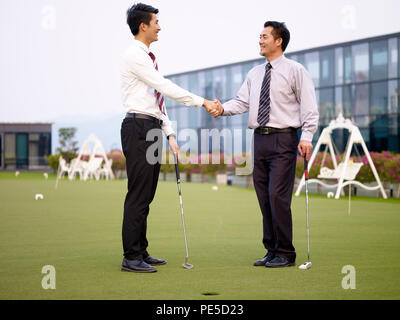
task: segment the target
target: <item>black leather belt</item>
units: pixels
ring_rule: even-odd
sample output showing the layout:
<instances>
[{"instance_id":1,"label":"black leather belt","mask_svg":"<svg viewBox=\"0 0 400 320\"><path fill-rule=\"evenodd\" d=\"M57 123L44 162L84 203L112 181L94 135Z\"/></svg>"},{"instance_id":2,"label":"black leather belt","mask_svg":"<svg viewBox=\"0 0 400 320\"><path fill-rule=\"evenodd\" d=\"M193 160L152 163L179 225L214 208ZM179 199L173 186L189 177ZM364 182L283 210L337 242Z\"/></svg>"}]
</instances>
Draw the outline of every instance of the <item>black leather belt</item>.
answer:
<instances>
[{"instance_id":1,"label":"black leather belt","mask_svg":"<svg viewBox=\"0 0 400 320\"><path fill-rule=\"evenodd\" d=\"M149 120L157 124L162 125L163 121L159 119L158 118L143 114L137 113L127 113L125 118L133 118Z\"/></svg>"},{"instance_id":2,"label":"black leather belt","mask_svg":"<svg viewBox=\"0 0 400 320\"><path fill-rule=\"evenodd\" d=\"M279 129L281 128L263 127L259 127L255 129L255 132L259 134L266 135L277 133L281 133L296 132L297 130L297 128L289 127L290 128L285 128Z\"/></svg>"}]
</instances>

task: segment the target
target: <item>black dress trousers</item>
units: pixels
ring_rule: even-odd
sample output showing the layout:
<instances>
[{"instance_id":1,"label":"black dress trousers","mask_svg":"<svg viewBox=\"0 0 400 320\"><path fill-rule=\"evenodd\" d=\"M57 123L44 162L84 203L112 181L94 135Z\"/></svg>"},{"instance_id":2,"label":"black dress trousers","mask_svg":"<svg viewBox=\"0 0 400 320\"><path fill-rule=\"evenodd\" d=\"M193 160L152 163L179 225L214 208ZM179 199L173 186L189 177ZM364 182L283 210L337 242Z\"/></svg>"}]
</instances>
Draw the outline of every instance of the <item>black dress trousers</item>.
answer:
<instances>
[{"instance_id":1,"label":"black dress trousers","mask_svg":"<svg viewBox=\"0 0 400 320\"><path fill-rule=\"evenodd\" d=\"M147 119L129 118L125 118L122 123L121 130L121 139L123 151L126 158L126 166L128 182L128 189L124 204L124 212L122 230L122 234L124 257L130 260L141 259L146 258L149 254L147 250L148 243L146 235L147 229L147 217L149 213L149 206L153 199L156 191L161 163L161 154L162 140L161 131L154 141L146 141L146 136L149 131L153 129L161 130L159 124ZM159 144L153 153L152 161L148 161L146 154L148 147L155 144ZM154 156L159 160L154 164Z\"/></svg>"},{"instance_id":2,"label":"black dress trousers","mask_svg":"<svg viewBox=\"0 0 400 320\"><path fill-rule=\"evenodd\" d=\"M292 243L293 238L292 227L291 202L294 183L296 165L298 138L296 131L291 132L286 132L263 135L254 132L254 162L253 179L256 192L263 218L263 243L267 251L286 258L290 261L295 261L296 255L295 249Z\"/></svg>"}]
</instances>

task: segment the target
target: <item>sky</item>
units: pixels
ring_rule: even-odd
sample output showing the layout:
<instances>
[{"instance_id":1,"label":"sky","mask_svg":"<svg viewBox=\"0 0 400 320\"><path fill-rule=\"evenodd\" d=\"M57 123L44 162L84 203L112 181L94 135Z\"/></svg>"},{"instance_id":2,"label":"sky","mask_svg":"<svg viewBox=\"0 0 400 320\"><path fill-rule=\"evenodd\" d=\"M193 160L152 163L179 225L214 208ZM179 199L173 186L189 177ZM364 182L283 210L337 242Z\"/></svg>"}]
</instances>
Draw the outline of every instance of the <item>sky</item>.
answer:
<instances>
[{"instance_id":1,"label":"sky","mask_svg":"<svg viewBox=\"0 0 400 320\"><path fill-rule=\"evenodd\" d=\"M119 67L120 56L133 39L126 22L126 10L136 1L120 0L0 0L0 122L53 122L56 126L74 122L82 126L85 122L105 122L110 116L123 115L120 90ZM158 9L161 29L158 42L152 44L151 49L157 57L160 72L165 75L247 60L259 58L258 37L266 20L285 21L292 35L287 52L386 34L400 31L400 21L397 16L400 11L400 0L304 0L300 1L232 0L143 0Z\"/></svg>"}]
</instances>

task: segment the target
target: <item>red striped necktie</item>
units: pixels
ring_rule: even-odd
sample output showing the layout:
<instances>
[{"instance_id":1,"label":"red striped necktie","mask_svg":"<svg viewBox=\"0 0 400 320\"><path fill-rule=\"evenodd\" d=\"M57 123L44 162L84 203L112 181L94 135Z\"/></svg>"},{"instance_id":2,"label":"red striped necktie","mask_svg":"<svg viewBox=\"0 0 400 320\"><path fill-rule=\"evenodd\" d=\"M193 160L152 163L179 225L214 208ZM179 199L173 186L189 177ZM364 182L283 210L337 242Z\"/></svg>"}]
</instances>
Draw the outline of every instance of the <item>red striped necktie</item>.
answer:
<instances>
[{"instance_id":1,"label":"red striped necktie","mask_svg":"<svg viewBox=\"0 0 400 320\"><path fill-rule=\"evenodd\" d=\"M165 103L164 98L162 94L156 90L155 89L156 99L158 104L161 112L164 114L166 114L165 111ZM155 69L158 70L158 67L155 56L152 52L149 52L149 56L150 56L153 62Z\"/></svg>"}]
</instances>

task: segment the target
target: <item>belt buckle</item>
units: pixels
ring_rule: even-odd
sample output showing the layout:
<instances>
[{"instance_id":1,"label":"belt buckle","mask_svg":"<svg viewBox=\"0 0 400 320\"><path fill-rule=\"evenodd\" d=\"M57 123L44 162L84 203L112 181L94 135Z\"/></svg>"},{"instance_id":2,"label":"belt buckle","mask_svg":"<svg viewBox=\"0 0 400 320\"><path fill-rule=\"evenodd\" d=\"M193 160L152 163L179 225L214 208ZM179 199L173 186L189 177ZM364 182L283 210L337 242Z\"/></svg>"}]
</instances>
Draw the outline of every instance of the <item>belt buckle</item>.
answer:
<instances>
[{"instance_id":1,"label":"belt buckle","mask_svg":"<svg viewBox=\"0 0 400 320\"><path fill-rule=\"evenodd\" d=\"M271 131L269 127L267 127L266 126L265 131L267 135L271 134Z\"/></svg>"}]
</instances>

